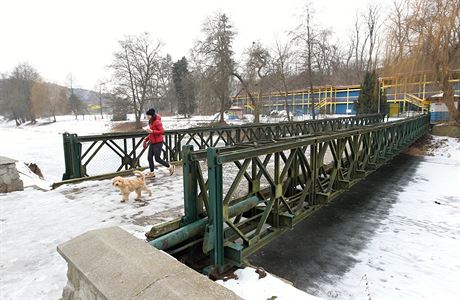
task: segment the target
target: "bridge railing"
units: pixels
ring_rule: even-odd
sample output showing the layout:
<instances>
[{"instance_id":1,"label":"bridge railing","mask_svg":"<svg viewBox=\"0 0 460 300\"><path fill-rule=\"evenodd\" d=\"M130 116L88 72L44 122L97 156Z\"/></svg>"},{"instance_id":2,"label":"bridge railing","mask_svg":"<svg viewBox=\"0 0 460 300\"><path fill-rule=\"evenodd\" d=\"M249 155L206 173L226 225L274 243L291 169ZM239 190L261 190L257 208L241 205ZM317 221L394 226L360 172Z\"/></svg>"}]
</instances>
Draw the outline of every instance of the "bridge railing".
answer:
<instances>
[{"instance_id":1,"label":"bridge railing","mask_svg":"<svg viewBox=\"0 0 460 300\"><path fill-rule=\"evenodd\" d=\"M210 148L206 150L193 151L193 146L185 146L183 152L184 214L179 227L174 231L156 237L149 243L160 249L166 250L174 255L195 248L211 258L211 268L207 271L222 271L227 265L241 265L246 257L285 231L291 228L307 216L358 182L421 137L428 130L428 115L423 115L407 119L383 124L375 124L356 129L313 136L303 136L273 142L269 144L249 144L226 148Z\"/></svg>"},{"instance_id":2,"label":"bridge railing","mask_svg":"<svg viewBox=\"0 0 460 300\"><path fill-rule=\"evenodd\" d=\"M197 149L205 149L212 147L232 146L241 143L262 140L268 140L317 132L332 131L345 128L351 128L381 122L385 119L383 114L368 115L290 122L275 123L269 124L210 127L202 127L178 130L166 130L162 154L163 158L169 161L178 161L182 159L181 149L185 145L192 145ZM145 151L142 146L142 141L147 134L143 132L114 133L98 135L81 136L67 133L63 134L63 138L65 165L65 172L63 176L63 180L90 176L94 176L142 167L143 161L147 162L147 158L141 161Z\"/></svg>"}]
</instances>

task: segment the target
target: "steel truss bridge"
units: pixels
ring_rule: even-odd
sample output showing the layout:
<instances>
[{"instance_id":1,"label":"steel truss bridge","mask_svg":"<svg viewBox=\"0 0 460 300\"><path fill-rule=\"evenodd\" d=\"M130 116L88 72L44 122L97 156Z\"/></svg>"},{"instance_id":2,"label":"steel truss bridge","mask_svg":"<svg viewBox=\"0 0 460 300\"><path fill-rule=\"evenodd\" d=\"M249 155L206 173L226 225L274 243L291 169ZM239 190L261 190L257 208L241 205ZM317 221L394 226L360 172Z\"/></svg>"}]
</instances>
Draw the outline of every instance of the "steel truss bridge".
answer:
<instances>
[{"instance_id":1,"label":"steel truss bridge","mask_svg":"<svg viewBox=\"0 0 460 300\"><path fill-rule=\"evenodd\" d=\"M361 126L337 126L326 130L298 132L300 134L268 135L269 139L244 140L240 143L230 143L225 147L210 147L203 149L194 145L185 145L181 154L183 165L184 203L184 214L181 219L154 226L148 235L150 245L168 252L192 266L200 259L203 272L210 274L220 273L233 266L241 266L249 255L253 253L347 190L398 154L427 132L429 121L427 114L389 123L367 122Z\"/></svg>"},{"instance_id":2,"label":"steel truss bridge","mask_svg":"<svg viewBox=\"0 0 460 300\"><path fill-rule=\"evenodd\" d=\"M379 123L385 119L383 114L374 114L366 115L303 121L261 124L257 125L252 124L239 126L201 127L179 130L169 130L165 132L165 140L162 154L165 159L171 161L178 161L183 160L182 147L186 145L193 145L195 149L206 149L212 147L218 147L231 146L247 142L266 140L274 140L286 137L298 136L313 133L354 128L370 124ZM142 145L146 133L142 132L114 133L98 135L82 136L67 133L63 134L63 140L65 164L65 172L63 176L63 180L83 178L90 176L94 178L104 178L111 177L114 173L141 167L147 162L146 158L141 159L145 151Z\"/></svg>"}]
</instances>

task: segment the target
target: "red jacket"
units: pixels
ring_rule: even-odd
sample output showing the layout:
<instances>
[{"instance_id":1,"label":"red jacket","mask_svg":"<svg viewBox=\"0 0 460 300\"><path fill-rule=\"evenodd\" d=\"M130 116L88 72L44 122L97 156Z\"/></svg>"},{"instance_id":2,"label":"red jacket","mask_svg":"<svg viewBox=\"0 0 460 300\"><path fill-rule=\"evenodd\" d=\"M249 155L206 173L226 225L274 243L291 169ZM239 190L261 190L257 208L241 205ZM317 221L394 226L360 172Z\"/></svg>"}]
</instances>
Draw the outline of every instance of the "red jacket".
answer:
<instances>
[{"instance_id":1,"label":"red jacket","mask_svg":"<svg viewBox=\"0 0 460 300\"><path fill-rule=\"evenodd\" d=\"M163 143L164 139L164 129L161 120L161 116L158 114L156 114L156 119L149 126L149 128L153 131L144 139L152 144L161 143Z\"/></svg>"}]
</instances>

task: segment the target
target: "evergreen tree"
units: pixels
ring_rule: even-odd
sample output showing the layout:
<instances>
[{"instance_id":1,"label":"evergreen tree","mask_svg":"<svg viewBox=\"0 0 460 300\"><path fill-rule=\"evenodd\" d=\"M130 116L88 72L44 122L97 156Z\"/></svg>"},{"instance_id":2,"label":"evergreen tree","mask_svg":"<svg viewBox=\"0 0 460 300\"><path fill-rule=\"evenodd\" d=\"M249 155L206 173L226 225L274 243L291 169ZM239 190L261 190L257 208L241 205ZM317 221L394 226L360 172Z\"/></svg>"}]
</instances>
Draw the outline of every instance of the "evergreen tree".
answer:
<instances>
[{"instance_id":1,"label":"evergreen tree","mask_svg":"<svg viewBox=\"0 0 460 300\"><path fill-rule=\"evenodd\" d=\"M202 55L207 65L206 71L209 75L210 85L220 102L220 122L224 122L224 111L231 106L231 101L230 92L232 80L232 74L234 70L235 64L233 57L234 53L232 49L233 40L236 34L230 21L226 14L217 13L206 21L202 30L205 35L205 39L199 43L198 53Z\"/></svg>"},{"instance_id":2,"label":"evergreen tree","mask_svg":"<svg viewBox=\"0 0 460 300\"><path fill-rule=\"evenodd\" d=\"M377 76L375 71L370 72L368 71L365 76L357 102L355 104L357 114L361 114L378 113L378 106L380 100L380 108L380 113L387 113L387 100L385 95L381 89L380 92L380 99L379 101L379 85Z\"/></svg>"},{"instance_id":3,"label":"evergreen tree","mask_svg":"<svg viewBox=\"0 0 460 300\"><path fill-rule=\"evenodd\" d=\"M178 113L187 116L191 116L196 108L195 100L194 85L192 77L188 69L188 65L187 61L184 56L183 58L175 63L174 62L172 74L175 92L177 101L178 109Z\"/></svg>"}]
</instances>

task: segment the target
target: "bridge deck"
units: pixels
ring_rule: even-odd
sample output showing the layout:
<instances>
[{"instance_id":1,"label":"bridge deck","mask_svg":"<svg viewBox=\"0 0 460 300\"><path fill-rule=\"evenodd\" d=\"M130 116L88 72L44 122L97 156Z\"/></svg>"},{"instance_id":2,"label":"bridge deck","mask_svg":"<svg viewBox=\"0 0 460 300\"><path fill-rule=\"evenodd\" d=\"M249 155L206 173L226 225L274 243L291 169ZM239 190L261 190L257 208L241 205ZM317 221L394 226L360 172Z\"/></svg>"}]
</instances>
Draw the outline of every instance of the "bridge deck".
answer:
<instances>
[{"instance_id":1,"label":"bridge deck","mask_svg":"<svg viewBox=\"0 0 460 300\"><path fill-rule=\"evenodd\" d=\"M427 128L427 116L421 116L385 124L375 124L342 132L336 132L315 136L303 136L261 145L236 146L229 148L209 148L206 152L202 150L194 151L191 145L184 149L184 216L176 229L168 230L166 234L153 236L150 245L177 255L200 252L211 257L212 266L208 270L218 273L232 265L241 265L244 259L274 239L295 226L299 222L360 181L423 135ZM237 175L233 172L235 165L238 170ZM195 255L191 255L192 260L196 259Z\"/></svg>"}]
</instances>

